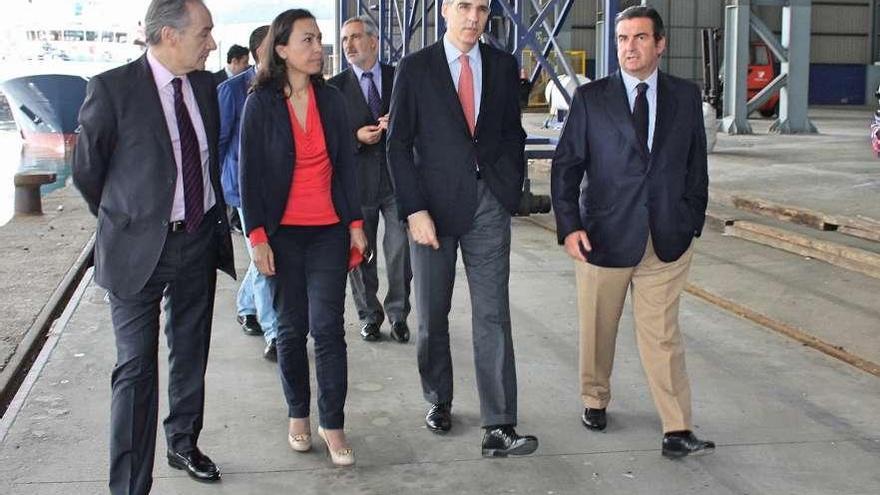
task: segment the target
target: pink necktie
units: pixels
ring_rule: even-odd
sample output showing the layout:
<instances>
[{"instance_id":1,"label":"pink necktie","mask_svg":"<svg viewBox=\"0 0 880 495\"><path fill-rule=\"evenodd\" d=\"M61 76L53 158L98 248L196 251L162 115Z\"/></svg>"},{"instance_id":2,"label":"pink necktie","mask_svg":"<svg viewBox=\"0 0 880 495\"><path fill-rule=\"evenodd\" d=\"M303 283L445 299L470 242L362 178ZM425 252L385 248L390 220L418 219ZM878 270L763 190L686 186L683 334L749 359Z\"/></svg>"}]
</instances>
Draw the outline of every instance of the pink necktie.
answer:
<instances>
[{"instance_id":1,"label":"pink necktie","mask_svg":"<svg viewBox=\"0 0 880 495\"><path fill-rule=\"evenodd\" d=\"M474 135L475 125L474 81L472 71L469 62L469 58L465 53L459 56L461 68L458 84L458 95L471 135Z\"/></svg>"}]
</instances>

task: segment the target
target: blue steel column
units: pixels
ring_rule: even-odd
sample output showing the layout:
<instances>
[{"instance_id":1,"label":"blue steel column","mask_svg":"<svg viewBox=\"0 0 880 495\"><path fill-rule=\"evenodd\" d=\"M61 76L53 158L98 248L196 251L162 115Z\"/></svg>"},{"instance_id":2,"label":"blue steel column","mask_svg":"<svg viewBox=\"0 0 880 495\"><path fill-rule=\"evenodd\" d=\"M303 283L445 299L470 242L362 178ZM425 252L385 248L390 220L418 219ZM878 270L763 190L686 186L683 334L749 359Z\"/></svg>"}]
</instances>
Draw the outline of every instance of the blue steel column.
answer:
<instances>
[{"instance_id":1,"label":"blue steel column","mask_svg":"<svg viewBox=\"0 0 880 495\"><path fill-rule=\"evenodd\" d=\"M769 130L783 134L815 133L818 131L808 118L808 102L809 80L811 10L811 0L789 0L783 8L782 27L782 47L788 51L788 61L781 64L781 72L788 75L787 80L780 92L779 117Z\"/></svg>"},{"instance_id":2,"label":"blue steel column","mask_svg":"<svg viewBox=\"0 0 880 495\"><path fill-rule=\"evenodd\" d=\"M734 4L725 6L724 61L723 118L721 124L721 130L730 134L753 134L747 119L748 114L747 105L747 70L749 62L749 18L751 14L751 0L733 0Z\"/></svg>"},{"instance_id":3,"label":"blue steel column","mask_svg":"<svg viewBox=\"0 0 880 495\"><path fill-rule=\"evenodd\" d=\"M379 32L379 58L382 60L387 60L385 53L385 47L386 43L385 39L386 35L385 28L385 18L384 14L385 8L385 4L386 0L378 0L378 20L377 25Z\"/></svg>"},{"instance_id":4,"label":"blue steel column","mask_svg":"<svg viewBox=\"0 0 880 495\"><path fill-rule=\"evenodd\" d=\"M521 54L520 39L520 23L516 22L512 22L513 30L513 52L518 55ZM516 14L518 16L522 17L523 11L522 0L515 0L513 6L513 10ZM521 57L517 56L518 60ZM507 1L505 0L498 0L501 1Z\"/></svg>"},{"instance_id":5,"label":"blue steel column","mask_svg":"<svg viewBox=\"0 0 880 495\"><path fill-rule=\"evenodd\" d=\"M597 20L596 27L596 78L605 77L618 69L618 64L616 54L616 43L614 19L620 10L620 5L618 0L597 0L597 9L602 11L602 19Z\"/></svg>"},{"instance_id":6,"label":"blue steel column","mask_svg":"<svg viewBox=\"0 0 880 495\"><path fill-rule=\"evenodd\" d=\"M427 21L428 17L428 0L421 0L421 46L424 47L428 45L428 25Z\"/></svg>"},{"instance_id":7,"label":"blue steel column","mask_svg":"<svg viewBox=\"0 0 880 495\"><path fill-rule=\"evenodd\" d=\"M435 41L439 41L442 37L445 32L445 21L442 16L442 0L435 0L434 4L435 16Z\"/></svg>"},{"instance_id":8,"label":"blue steel column","mask_svg":"<svg viewBox=\"0 0 880 495\"><path fill-rule=\"evenodd\" d=\"M404 0L404 19L403 23L404 27L402 35L403 41L401 56L406 56L409 52L409 48L412 37L413 25L413 21L415 17L415 6L412 2L412 0Z\"/></svg>"},{"instance_id":9,"label":"blue steel column","mask_svg":"<svg viewBox=\"0 0 880 495\"><path fill-rule=\"evenodd\" d=\"M341 26L349 16L349 12L348 5L350 0L338 0L337 5L336 28L335 52L337 56L337 72L341 72L349 66L345 57L341 41ZM358 12L360 5L360 0L358 0Z\"/></svg>"}]
</instances>

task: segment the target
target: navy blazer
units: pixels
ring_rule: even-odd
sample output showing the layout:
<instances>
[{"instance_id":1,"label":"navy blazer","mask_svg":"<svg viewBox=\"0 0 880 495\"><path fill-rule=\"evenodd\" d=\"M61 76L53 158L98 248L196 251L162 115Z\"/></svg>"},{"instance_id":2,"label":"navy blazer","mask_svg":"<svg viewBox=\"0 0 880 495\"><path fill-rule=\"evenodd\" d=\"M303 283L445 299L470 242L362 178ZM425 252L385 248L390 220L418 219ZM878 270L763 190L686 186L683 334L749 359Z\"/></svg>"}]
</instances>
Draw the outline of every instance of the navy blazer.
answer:
<instances>
[{"instance_id":1,"label":"navy blazer","mask_svg":"<svg viewBox=\"0 0 880 495\"><path fill-rule=\"evenodd\" d=\"M649 232L657 255L664 262L675 261L686 251L694 236L699 236L703 228L708 197L707 153L700 90L691 82L659 72L658 80L656 123L652 150L638 142L622 77L617 71L610 76L579 87L554 155L551 172L551 190L559 243L563 243L567 235L578 230L586 230L592 249L587 258L589 263L605 267L632 267L639 263L644 254Z\"/></svg>"},{"instance_id":2,"label":"navy blazer","mask_svg":"<svg viewBox=\"0 0 880 495\"><path fill-rule=\"evenodd\" d=\"M97 218L95 255L96 282L118 295L134 294L142 289L157 265L165 244L177 177L177 167L167 124L151 68L144 54L139 59L91 78L79 116L79 128L72 166L73 181ZM211 72L195 71L187 74L202 118L209 145L209 172L218 210L223 211L225 207L220 182L217 148L219 122L216 91ZM226 215L220 215L214 231L218 268L235 278L232 246Z\"/></svg>"},{"instance_id":3,"label":"navy blazer","mask_svg":"<svg viewBox=\"0 0 880 495\"><path fill-rule=\"evenodd\" d=\"M384 132L378 142L372 145L365 145L357 141L356 136L357 130L363 126L376 124L376 120L373 116L361 89L360 83L353 69L349 67L329 80L328 83L338 88L346 99L351 131L355 139L358 168L358 176L362 206L367 207L377 207L382 199L380 195L380 186L383 174L390 181L385 151L386 147L386 136ZM394 78L394 68L379 61L382 75L381 116L388 113Z\"/></svg>"},{"instance_id":4,"label":"navy blazer","mask_svg":"<svg viewBox=\"0 0 880 495\"><path fill-rule=\"evenodd\" d=\"M219 155L221 167L221 181L223 188L224 199L228 205L235 207L241 207L239 187L239 156L240 126L241 116L251 83L255 76L255 69L253 65L243 72L221 83L217 88L220 116Z\"/></svg>"},{"instance_id":5,"label":"navy blazer","mask_svg":"<svg viewBox=\"0 0 880 495\"><path fill-rule=\"evenodd\" d=\"M512 213L518 209L525 169L524 145L525 133L521 125L518 66L512 55L481 43L479 47L482 61L482 86L480 110L473 137L469 131L450 72L442 39L432 45L403 58L397 68L390 108L390 123L387 138L387 154L400 216L404 220L415 211L426 210L430 213L439 236L461 235L470 229L477 206L477 180L475 171L478 163L485 184L505 209Z\"/></svg>"},{"instance_id":6,"label":"navy blazer","mask_svg":"<svg viewBox=\"0 0 880 495\"><path fill-rule=\"evenodd\" d=\"M268 236L272 236L278 228L286 207L292 182L295 159L295 145L289 112L284 96L275 89L259 88L247 97L241 123L240 166L240 183L245 232L249 235L256 227L264 227ZM333 205L342 223L346 225L353 221L362 219L355 166L354 138L349 131L348 119L343 97L337 89L325 84L316 84L314 89L328 153L332 168L331 191Z\"/></svg>"}]
</instances>

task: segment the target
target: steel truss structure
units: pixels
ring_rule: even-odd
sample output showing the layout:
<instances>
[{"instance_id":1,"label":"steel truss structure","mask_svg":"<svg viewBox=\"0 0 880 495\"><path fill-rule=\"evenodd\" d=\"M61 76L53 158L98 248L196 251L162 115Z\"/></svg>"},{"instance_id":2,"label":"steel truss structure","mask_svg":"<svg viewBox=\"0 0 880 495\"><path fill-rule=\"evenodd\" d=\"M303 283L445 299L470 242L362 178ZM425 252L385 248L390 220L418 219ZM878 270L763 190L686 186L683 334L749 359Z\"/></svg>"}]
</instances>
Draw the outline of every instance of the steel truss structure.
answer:
<instances>
[{"instance_id":1,"label":"steel truss structure","mask_svg":"<svg viewBox=\"0 0 880 495\"><path fill-rule=\"evenodd\" d=\"M723 117L720 129L731 134L752 134L747 118L748 114L762 105L774 92L779 91L780 95L778 118L771 127L771 131L783 134L810 133L818 132L807 116L810 52L811 0L731 0L725 11ZM773 53L780 63L780 74L752 98L747 100L747 76L750 48L750 33L754 33ZM781 38L777 39L769 27L751 12L751 5L766 5L782 7L782 23Z\"/></svg>"},{"instance_id":2,"label":"steel truss structure","mask_svg":"<svg viewBox=\"0 0 880 495\"><path fill-rule=\"evenodd\" d=\"M576 75L557 40L575 0L490 0L491 11L489 25L484 38L485 42L513 54L522 65L522 50L530 49L538 62L528 78L533 85L544 71L562 93L568 103L572 96L558 78L562 72L576 82ZM440 39L445 31L445 24L441 14L443 0L338 0L337 18L339 27L348 18L360 15L370 16L379 29L380 57L382 61L393 65L403 57ZM561 72L550 61L551 52L559 63ZM347 65L343 57L339 57L340 69Z\"/></svg>"}]
</instances>

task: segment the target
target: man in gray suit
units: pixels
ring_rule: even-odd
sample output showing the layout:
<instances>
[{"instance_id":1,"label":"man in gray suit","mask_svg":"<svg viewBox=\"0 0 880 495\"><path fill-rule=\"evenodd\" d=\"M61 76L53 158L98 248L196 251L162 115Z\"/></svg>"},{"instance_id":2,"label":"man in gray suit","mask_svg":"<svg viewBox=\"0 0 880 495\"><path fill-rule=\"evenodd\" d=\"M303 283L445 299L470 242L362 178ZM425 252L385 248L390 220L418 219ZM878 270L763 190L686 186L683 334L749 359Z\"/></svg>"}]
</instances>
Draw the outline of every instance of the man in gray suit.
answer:
<instances>
[{"instance_id":1,"label":"man in gray suit","mask_svg":"<svg viewBox=\"0 0 880 495\"><path fill-rule=\"evenodd\" d=\"M204 382L210 339L217 268L235 276L231 243L220 184L217 147L219 123L216 88L210 73L203 70L206 58L216 46L211 35L212 16L201 0L152 0L144 19L148 50L141 59L91 78L79 117L80 127L73 163L73 179L98 221L95 254L95 282L108 289L118 357L111 378L110 492L115 494L148 493L151 487L158 411L158 348L160 305L164 298L165 330L169 352L169 414L164 422L169 464L204 482L220 479L220 470L197 446L203 422Z\"/></svg>"},{"instance_id":2,"label":"man in gray suit","mask_svg":"<svg viewBox=\"0 0 880 495\"><path fill-rule=\"evenodd\" d=\"M532 454L538 447L537 437L519 434L514 430L517 420L517 387L508 293L510 261L511 214L518 206L524 174L524 134L518 101L518 66L514 56L478 42L489 16L489 0L443 0L442 11L448 30L440 41L404 58L398 67L391 105L387 153L401 217L408 221L418 317L418 361L424 397L431 405L425 419L428 429L442 434L452 427L453 374L448 320L455 277L457 253L460 247L471 295L473 343L483 436L482 451L484 457Z\"/></svg>"},{"instance_id":3,"label":"man in gray suit","mask_svg":"<svg viewBox=\"0 0 880 495\"><path fill-rule=\"evenodd\" d=\"M380 327L386 314L390 322L390 338L402 344L409 341L410 333L406 320L410 311L409 295L412 276L405 225L399 218L385 156L385 133L388 121L388 111L395 69L378 61L378 31L372 20L366 15L345 20L341 32L341 41L346 58L351 66L328 81L341 90L346 99L352 131L356 139L362 212L364 216L364 226L369 246L378 246L376 241L380 212L385 225L383 245L387 274L387 291L383 306L377 298L379 283L376 263L363 263L350 274L350 282L362 327L361 334L364 341L375 341L380 339Z\"/></svg>"}]
</instances>

